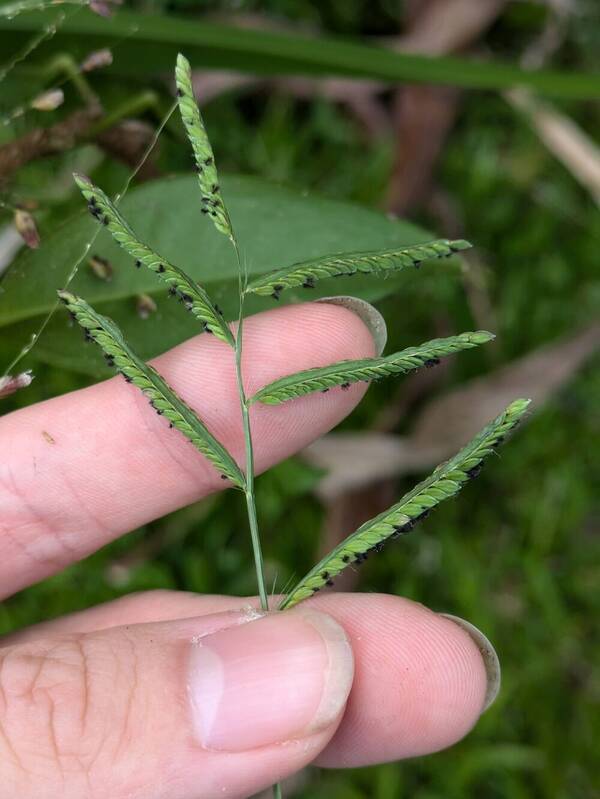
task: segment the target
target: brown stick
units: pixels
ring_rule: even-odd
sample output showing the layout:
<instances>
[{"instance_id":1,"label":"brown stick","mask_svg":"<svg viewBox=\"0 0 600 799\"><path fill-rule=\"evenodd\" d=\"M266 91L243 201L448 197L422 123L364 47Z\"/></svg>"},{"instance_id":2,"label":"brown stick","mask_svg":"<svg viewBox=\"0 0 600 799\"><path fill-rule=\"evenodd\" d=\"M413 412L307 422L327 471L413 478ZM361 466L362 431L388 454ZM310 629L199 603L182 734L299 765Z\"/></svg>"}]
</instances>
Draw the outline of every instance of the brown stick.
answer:
<instances>
[{"instance_id":1,"label":"brown stick","mask_svg":"<svg viewBox=\"0 0 600 799\"><path fill-rule=\"evenodd\" d=\"M20 138L9 142L0 147L0 183L6 182L22 167L33 160L65 151L72 148L79 142L84 139L94 123L98 120L102 113L100 105L94 105L85 109L77 111L65 119L47 128L38 128L27 133Z\"/></svg>"}]
</instances>

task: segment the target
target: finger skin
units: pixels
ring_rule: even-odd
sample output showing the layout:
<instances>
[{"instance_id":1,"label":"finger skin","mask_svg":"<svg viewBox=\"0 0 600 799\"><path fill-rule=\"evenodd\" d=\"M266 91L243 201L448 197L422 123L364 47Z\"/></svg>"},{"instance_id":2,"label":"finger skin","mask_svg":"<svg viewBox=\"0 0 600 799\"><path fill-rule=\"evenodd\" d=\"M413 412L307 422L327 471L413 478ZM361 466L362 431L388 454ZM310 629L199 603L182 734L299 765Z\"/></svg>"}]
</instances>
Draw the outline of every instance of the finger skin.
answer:
<instances>
[{"instance_id":1,"label":"finger skin","mask_svg":"<svg viewBox=\"0 0 600 799\"><path fill-rule=\"evenodd\" d=\"M196 734L189 697L190 663L198 646L230 629L267 623L272 619L247 620L248 614L235 612L169 622L118 627L83 635L58 636L0 650L0 682L2 701L0 708L0 797L24 799L93 799L99 795L120 799L212 799L224 796L245 798L304 767L323 749L341 719L340 713L325 728L298 738L241 751L218 751L204 747ZM277 647L274 635L270 641Z\"/></svg>"},{"instance_id":2,"label":"finger skin","mask_svg":"<svg viewBox=\"0 0 600 799\"><path fill-rule=\"evenodd\" d=\"M154 413L141 393L120 377L10 414L0 419L0 576L1 596L5 596L80 559L129 530L224 487L215 469L182 435ZM345 308L319 302L277 309L246 319L244 327L244 376L249 396L271 380L306 368L375 354L373 340L363 321ZM205 333L178 346L153 362L166 379L195 410L241 465L244 461L244 447L232 349ZM253 405L250 411L258 473L299 450L337 424L353 409L364 393L364 386L352 386L348 391L336 390L306 397L278 406Z\"/></svg>"},{"instance_id":3,"label":"finger skin","mask_svg":"<svg viewBox=\"0 0 600 799\"><path fill-rule=\"evenodd\" d=\"M448 747L463 737L477 721L482 710L486 689L485 667L476 646L462 628L419 604L403 598L378 594L361 595L330 592L322 594L301 604L328 613L343 626L351 642L355 658L355 678L343 721L331 742L316 762L325 767L353 767L427 754ZM44 635L80 632L159 619L163 621L205 613L222 613L250 605L258 607L256 599L216 596L205 596L167 591L156 591L133 595L29 629L7 639L14 644Z\"/></svg>"}]
</instances>

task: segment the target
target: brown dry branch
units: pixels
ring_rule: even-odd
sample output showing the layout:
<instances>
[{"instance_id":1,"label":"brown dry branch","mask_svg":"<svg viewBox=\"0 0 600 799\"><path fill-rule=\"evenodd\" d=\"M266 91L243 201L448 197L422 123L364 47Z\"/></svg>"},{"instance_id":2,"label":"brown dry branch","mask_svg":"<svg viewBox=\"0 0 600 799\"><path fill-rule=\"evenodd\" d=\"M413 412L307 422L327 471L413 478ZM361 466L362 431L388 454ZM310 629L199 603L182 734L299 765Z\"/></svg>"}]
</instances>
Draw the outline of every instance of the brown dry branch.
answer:
<instances>
[{"instance_id":1,"label":"brown dry branch","mask_svg":"<svg viewBox=\"0 0 600 799\"><path fill-rule=\"evenodd\" d=\"M152 141L156 130L149 124L141 120L133 119L127 119L96 135L96 142L107 153L132 168L139 166L140 160ZM154 159L148 158L142 164L136 174L136 179L138 183L157 178L162 174Z\"/></svg>"},{"instance_id":2,"label":"brown dry branch","mask_svg":"<svg viewBox=\"0 0 600 799\"><path fill-rule=\"evenodd\" d=\"M388 187L386 207L390 212L401 216L423 204L430 195L433 185L435 168L446 140L455 122L462 93L455 88L424 85L409 85L399 87L396 93L393 112L396 146L395 162ZM507 0L481 0L475 4L470 0L413 0L408 3L406 13L408 29L406 34L387 43L392 49L434 56L457 52L472 46L497 17Z\"/></svg>"},{"instance_id":3,"label":"brown dry branch","mask_svg":"<svg viewBox=\"0 0 600 799\"><path fill-rule=\"evenodd\" d=\"M46 128L37 128L14 140L8 142L0 147L0 184L8 182L16 172L31 161L71 149L84 139L89 132L94 123L98 121L102 114L102 107L98 104L74 112L63 120Z\"/></svg>"},{"instance_id":4,"label":"brown dry branch","mask_svg":"<svg viewBox=\"0 0 600 799\"><path fill-rule=\"evenodd\" d=\"M152 127L141 121L133 119L120 121L109 128L94 135L96 124L102 119L103 109L99 104L93 104L88 107L74 112L63 120L47 128L37 128L14 140L8 142L0 147L0 186L6 185L19 169L32 161L67 151L82 143L92 140L108 153L129 166L135 166L146 149L154 134ZM156 165L151 159L144 163L138 175L140 181L157 177L160 173Z\"/></svg>"},{"instance_id":5,"label":"brown dry branch","mask_svg":"<svg viewBox=\"0 0 600 799\"><path fill-rule=\"evenodd\" d=\"M510 105L523 114L544 145L568 170L571 174L590 194L596 203L600 205L600 149L574 121L556 109L547 102L542 102L525 89L514 89L504 92L503 96Z\"/></svg>"}]
</instances>

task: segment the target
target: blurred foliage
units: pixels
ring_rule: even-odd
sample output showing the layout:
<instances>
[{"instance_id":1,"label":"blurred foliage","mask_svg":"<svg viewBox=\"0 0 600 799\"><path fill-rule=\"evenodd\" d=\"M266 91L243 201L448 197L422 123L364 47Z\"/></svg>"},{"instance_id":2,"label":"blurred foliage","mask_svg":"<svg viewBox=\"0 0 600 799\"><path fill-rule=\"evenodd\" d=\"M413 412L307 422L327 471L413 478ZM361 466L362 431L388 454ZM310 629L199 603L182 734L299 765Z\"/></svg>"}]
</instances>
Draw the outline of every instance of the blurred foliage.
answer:
<instances>
[{"instance_id":1,"label":"blurred foliage","mask_svg":"<svg viewBox=\"0 0 600 799\"><path fill-rule=\"evenodd\" d=\"M600 547L597 531L598 456L600 373L593 361L530 421L458 501L441 507L417 532L361 567L361 589L395 592L471 620L493 639L503 664L504 691L465 741L434 757L347 772L316 772L299 796L314 799L461 799L465 797L590 799L595 793L600 715L600 671L593 655L599 651ZM438 166L437 181L469 238L477 244L497 325L496 349L455 361L445 386L455 385L583 326L599 309L600 214L589 196L499 95L479 92L466 95ZM230 491L146 525L62 573L20 593L0 606L0 630L5 631L139 590L163 587L205 592L254 593L255 581L244 509ZM206 107L205 118L222 172L238 172L375 208L383 204L394 153L393 138L370 140L343 109L322 99L299 100L259 90L221 95ZM295 458L257 480L258 504L269 579L278 589L313 565L324 513L310 492L319 474ZM399 4L390 0L233 0L229 2L180 0L138 1L132 7L190 14L202 11L262 11L299 24L320 26L331 34L395 34L399 29ZM22 168L11 190L11 200L36 199L42 242L81 203L68 178L72 168L93 171L95 180L110 190L119 188L130 170L89 144ZM419 283L406 304L401 293L380 303L390 323L390 350L436 336L436 319L458 332L475 324L458 280L432 305L435 289ZM513 61L545 24L548 8L537 2L511 2L484 41L489 50ZM600 22L599 5L581 1L549 66L583 71L596 68ZM159 101L142 116L153 126L169 98L161 76L115 81L100 74L89 79L109 108L152 86ZM36 378L30 388L3 402L3 412L85 385L87 377L34 361ZM1 114L9 113L24 95L33 96L43 82L39 75L15 70L2 84ZM188 170L189 161L175 125L163 135L158 163L165 172ZM398 387L375 385L345 427L368 426ZM598 131L599 107L565 100L560 107L592 135ZM0 143L20 134L42 117L37 111L0 129ZM15 353L15 340L0 337L0 364L5 365ZM441 235L439 219L423 210L415 221ZM67 111L79 103L70 84L65 84ZM64 108L43 117L44 125L65 113ZM413 483L399 480L398 496ZM414 408L400 427L409 430Z\"/></svg>"}]
</instances>

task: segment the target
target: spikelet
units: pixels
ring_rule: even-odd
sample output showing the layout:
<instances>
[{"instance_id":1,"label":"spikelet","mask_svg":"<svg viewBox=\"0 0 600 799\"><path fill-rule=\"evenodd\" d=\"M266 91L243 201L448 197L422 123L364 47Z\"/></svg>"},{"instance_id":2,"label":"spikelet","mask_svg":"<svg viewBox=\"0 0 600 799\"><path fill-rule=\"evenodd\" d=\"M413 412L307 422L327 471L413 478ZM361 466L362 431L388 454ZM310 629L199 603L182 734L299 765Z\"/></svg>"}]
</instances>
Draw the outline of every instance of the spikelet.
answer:
<instances>
[{"instance_id":1,"label":"spikelet","mask_svg":"<svg viewBox=\"0 0 600 799\"><path fill-rule=\"evenodd\" d=\"M230 330L219 310L212 302L206 290L184 272L138 239L129 225L112 202L102 190L94 185L86 176L75 173L74 179L87 201L90 213L104 225L115 240L133 259L137 267L146 266L168 285L170 291L178 296L188 310L200 320L206 329L222 340L233 346L234 340Z\"/></svg>"},{"instance_id":2,"label":"spikelet","mask_svg":"<svg viewBox=\"0 0 600 799\"><path fill-rule=\"evenodd\" d=\"M175 73L180 114L189 140L192 146L201 192L201 209L213 222L216 228L233 241L234 236L229 215L221 197L219 182L213 152L192 88L190 64L182 54L178 54Z\"/></svg>"},{"instance_id":3,"label":"spikelet","mask_svg":"<svg viewBox=\"0 0 600 799\"><path fill-rule=\"evenodd\" d=\"M185 435L192 443L216 468L223 475L239 487L245 487L245 477L227 450L208 430L195 413L174 391L164 380L153 367L149 366L134 353L126 342L121 331L112 320L98 313L82 299L66 291L59 291L58 295L73 317L84 330L87 338L96 342L104 352L107 362L114 367L130 382L142 391L156 412L165 417L171 425Z\"/></svg>"},{"instance_id":4,"label":"spikelet","mask_svg":"<svg viewBox=\"0 0 600 799\"><path fill-rule=\"evenodd\" d=\"M333 254L301 262L269 273L251 282L247 288L247 292L279 299L282 291L288 288L300 286L307 288L313 288L318 280L334 277L364 274L383 275L409 267L418 267L423 261L450 256L459 251L467 249L472 246L469 242L462 240L453 241L442 239L427 243L378 251Z\"/></svg>"},{"instance_id":5,"label":"spikelet","mask_svg":"<svg viewBox=\"0 0 600 799\"><path fill-rule=\"evenodd\" d=\"M405 373L424 366L428 367L439 363L439 358L486 343L493 339L494 335L486 331L465 332L452 337L432 340L416 347L411 347L385 357L343 361L323 367L313 368L290 375L274 381L258 391L250 401L273 405L317 391L324 392L335 386L347 388L354 383L375 381L386 377Z\"/></svg>"},{"instance_id":6,"label":"spikelet","mask_svg":"<svg viewBox=\"0 0 600 799\"><path fill-rule=\"evenodd\" d=\"M530 400L518 399L512 403L453 458L439 465L429 477L414 488L397 503L362 526L348 537L326 556L288 593L280 605L280 609L289 608L314 594L352 563L360 563L373 551L379 551L387 540L408 532L436 506L444 500L456 495L469 480L477 476L484 460L505 438L518 423L527 409Z\"/></svg>"}]
</instances>

